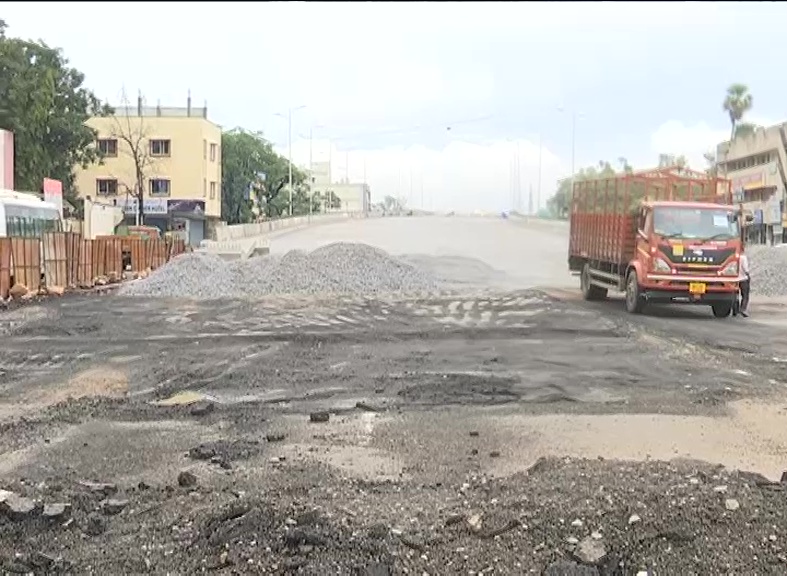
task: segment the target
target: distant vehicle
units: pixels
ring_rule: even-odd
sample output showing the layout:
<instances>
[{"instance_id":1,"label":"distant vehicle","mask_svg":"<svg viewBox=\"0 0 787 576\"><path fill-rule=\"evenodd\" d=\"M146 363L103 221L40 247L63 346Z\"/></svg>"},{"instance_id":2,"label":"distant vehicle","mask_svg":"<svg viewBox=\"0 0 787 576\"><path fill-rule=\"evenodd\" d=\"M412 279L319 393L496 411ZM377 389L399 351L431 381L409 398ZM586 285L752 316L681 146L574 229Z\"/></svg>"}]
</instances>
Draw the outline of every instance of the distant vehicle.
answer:
<instances>
[{"instance_id":1,"label":"distant vehicle","mask_svg":"<svg viewBox=\"0 0 787 576\"><path fill-rule=\"evenodd\" d=\"M506 211L502 211L504 212L501 212L501 216L503 219L507 219L508 217L508 213Z\"/></svg>"},{"instance_id":2,"label":"distant vehicle","mask_svg":"<svg viewBox=\"0 0 787 576\"><path fill-rule=\"evenodd\" d=\"M710 178L703 173L673 173L669 168L654 171L575 183L570 216L569 269L579 274L582 293L586 300L605 299L609 290L625 292L627 311L640 314L648 303L684 303L709 305L717 318L730 316L743 277L739 269L739 256L742 248L741 224L750 219L731 203L730 181L722 179Z\"/></svg>"},{"instance_id":3,"label":"distant vehicle","mask_svg":"<svg viewBox=\"0 0 787 576\"><path fill-rule=\"evenodd\" d=\"M61 232L63 228L60 212L54 204L44 201L32 194L23 193L9 190L0 190L0 237L14 236L19 237L39 237L45 232Z\"/></svg>"}]
</instances>

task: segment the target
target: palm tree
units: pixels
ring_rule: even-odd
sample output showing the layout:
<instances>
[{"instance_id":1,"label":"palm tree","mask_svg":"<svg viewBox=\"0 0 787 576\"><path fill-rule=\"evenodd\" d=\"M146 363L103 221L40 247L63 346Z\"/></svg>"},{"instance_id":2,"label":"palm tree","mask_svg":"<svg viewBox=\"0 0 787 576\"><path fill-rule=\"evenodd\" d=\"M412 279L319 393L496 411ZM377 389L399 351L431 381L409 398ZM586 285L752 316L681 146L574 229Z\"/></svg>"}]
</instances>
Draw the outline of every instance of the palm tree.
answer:
<instances>
[{"instance_id":1,"label":"palm tree","mask_svg":"<svg viewBox=\"0 0 787 576\"><path fill-rule=\"evenodd\" d=\"M633 169L625 157L619 157L617 162L621 165L621 169L624 174L629 175L633 173Z\"/></svg>"},{"instance_id":2,"label":"palm tree","mask_svg":"<svg viewBox=\"0 0 787 576\"><path fill-rule=\"evenodd\" d=\"M753 100L748 88L745 84L737 83L733 83L727 90L726 96L723 102L723 110L728 114L731 124L731 132L730 141L733 140L736 134L736 127L746 113L752 108Z\"/></svg>"}]
</instances>

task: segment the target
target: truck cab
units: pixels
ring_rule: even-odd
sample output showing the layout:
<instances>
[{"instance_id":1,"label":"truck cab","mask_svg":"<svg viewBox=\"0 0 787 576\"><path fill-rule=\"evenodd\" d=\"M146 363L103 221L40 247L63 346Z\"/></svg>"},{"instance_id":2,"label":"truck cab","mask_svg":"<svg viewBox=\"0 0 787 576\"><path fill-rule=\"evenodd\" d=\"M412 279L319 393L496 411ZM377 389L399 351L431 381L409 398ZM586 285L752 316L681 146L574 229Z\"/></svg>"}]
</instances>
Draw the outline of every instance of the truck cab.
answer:
<instances>
[{"instance_id":1,"label":"truck cab","mask_svg":"<svg viewBox=\"0 0 787 576\"><path fill-rule=\"evenodd\" d=\"M738 283L743 279L739 269L739 259L742 248L741 231L741 211L734 206L712 203L656 201L643 203L638 216L636 238L636 251L626 273L626 305L630 312L638 312L648 303L663 303L680 302L710 305L716 317L728 316L738 295Z\"/></svg>"},{"instance_id":2,"label":"truck cab","mask_svg":"<svg viewBox=\"0 0 787 576\"><path fill-rule=\"evenodd\" d=\"M731 204L730 181L679 167L667 167L635 173L622 173L611 177L574 182L570 214L569 269L580 276L581 291L585 300L602 300L611 291L625 293L627 311L638 314L650 303L708 304L716 317L728 317L737 298L740 280L739 260L742 249L741 229L744 219L739 208Z\"/></svg>"}]
</instances>

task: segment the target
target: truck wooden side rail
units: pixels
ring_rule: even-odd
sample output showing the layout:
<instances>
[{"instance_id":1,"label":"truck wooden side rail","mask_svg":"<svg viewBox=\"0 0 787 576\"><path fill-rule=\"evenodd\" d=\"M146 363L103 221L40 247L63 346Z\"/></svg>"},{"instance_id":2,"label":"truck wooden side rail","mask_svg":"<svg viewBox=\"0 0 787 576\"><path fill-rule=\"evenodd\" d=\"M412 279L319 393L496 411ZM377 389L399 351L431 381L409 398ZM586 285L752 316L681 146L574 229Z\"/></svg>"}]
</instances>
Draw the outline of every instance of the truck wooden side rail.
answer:
<instances>
[{"instance_id":1,"label":"truck wooden side rail","mask_svg":"<svg viewBox=\"0 0 787 576\"><path fill-rule=\"evenodd\" d=\"M680 302L711 305L715 316L728 316L737 295L739 281L738 260L742 246L739 227L740 211L732 205L729 181L686 170L668 168L575 183L571 206L569 254L569 269L580 274L583 296L588 300L605 298L609 290L625 291L629 312L640 312L646 304Z\"/></svg>"}]
</instances>

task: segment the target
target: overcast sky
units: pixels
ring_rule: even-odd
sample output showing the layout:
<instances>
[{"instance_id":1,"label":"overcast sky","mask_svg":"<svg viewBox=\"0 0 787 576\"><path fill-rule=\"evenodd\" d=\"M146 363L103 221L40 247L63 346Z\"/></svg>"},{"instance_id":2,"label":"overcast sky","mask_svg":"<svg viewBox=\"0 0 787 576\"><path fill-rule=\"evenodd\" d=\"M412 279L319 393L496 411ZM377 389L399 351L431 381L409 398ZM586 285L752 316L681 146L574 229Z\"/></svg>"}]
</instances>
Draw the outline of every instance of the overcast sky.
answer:
<instances>
[{"instance_id":1,"label":"overcast sky","mask_svg":"<svg viewBox=\"0 0 787 576\"><path fill-rule=\"evenodd\" d=\"M312 127L314 160L327 160L332 140L333 178L368 179L375 199L391 194L407 197L412 206L424 205L438 209L506 209L512 204L511 168L518 140L523 208L530 189L537 195L540 154L542 202L556 190L556 180L571 173L572 115L576 115L576 166L625 157L637 168L655 164L659 153L686 154L694 167L703 168L702 154L729 133L729 123L720 106L727 86L734 81L748 84L754 96L753 122L770 123L783 120L786 88L772 55L780 53L787 3L433 3L235 3L231 2L81 3L2 2L0 13L12 35L38 39L62 48L98 96L117 104L124 87L133 98L140 89L149 104L184 105L189 88L197 106L207 100L210 118L223 126L261 130L287 154L287 123L275 113L305 105L293 114L294 159L308 164Z\"/></svg>"}]
</instances>

